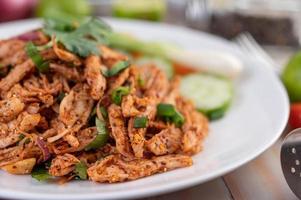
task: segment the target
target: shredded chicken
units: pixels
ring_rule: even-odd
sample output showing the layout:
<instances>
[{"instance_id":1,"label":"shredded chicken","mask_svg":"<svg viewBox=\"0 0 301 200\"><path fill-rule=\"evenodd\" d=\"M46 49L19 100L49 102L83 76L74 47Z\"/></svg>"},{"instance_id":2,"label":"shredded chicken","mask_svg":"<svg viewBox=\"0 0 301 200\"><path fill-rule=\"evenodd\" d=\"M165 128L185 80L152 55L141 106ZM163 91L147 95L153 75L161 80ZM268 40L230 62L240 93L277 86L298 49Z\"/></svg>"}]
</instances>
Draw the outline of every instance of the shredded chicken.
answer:
<instances>
[{"instance_id":1,"label":"shredded chicken","mask_svg":"<svg viewBox=\"0 0 301 200\"><path fill-rule=\"evenodd\" d=\"M53 49L55 53L58 57L59 58L64 61L68 63L71 63L77 66L81 65L81 61L78 56L75 55L70 52L67 51L59 47L55 41L55 39L53 39Z\"/></svg>"},{"instance_id":2,"label":"shredded chicken","mask_svg":"<svg viewBox=\"0 0 301 200\"><path fill-rule=\"evenodd\" d=\"M192 160L189 156L181 155L171 155L155 157L151 159L141 159L137 160L129 161L124 160L121 156L117 156L111 155L102 160L103 161L98 162L93 166L88 169L88 174L91 180L99 182L107 182L111 183L118 182L122 182L128 180L133 180L144 177L152 175L158 173L164 172L178 168L192 166Z\"/></svg>"},{"instance_id":3,"label":"shredded chicken","mask_svg":"<svg viewBox=\"0 0 301 200\"><path fill-rule=\"evenodd\" d=\"M116 148L122 155L127 156L131 156L131 152L128 135L127 136L127 131L125 125L124 118L120 107L114 104L112 104L108 109L109 119L111 126L112 131L112 135L116 142Z\"/></svg>"},{"instance_id":4,"label":"shredded chicken","mask_svg":"<svg viewBox=\"0 0 301 200\"><path fill-rule=\"evenodd\" d=\"M0 101L0 121L3 122L7 122L15 118L18 114L22 112L25 106L25 105L20 99L16 97L14 97Z\"/></svg>"},{"instance_id":5,"label":"shredded chicken","mask_svg":"<svg viewBox=\"0 0 301 200\"><path fill-rule=\"evenodd\" d=\"M14 39L0 41L0 64L4 65L3 72L7 73L0 80L0 168L30 158L40 165L51 163L47 168L50 175L63 178L64 182L78 176L76 168L78 163L85 164L87 168L87 175L90 180L97 182L107 182L111 183L132 180L175 169L192 165L192 156L201 150L203 141L208 133L208 121L206 117L195 109L194 105L179 94L179 82L181 77L175 77L170 81L162 70L153 65L135 66L126 55L103 45L97 46L100 50L99 55L90 55L86 57L81 57L67 50L63 43L58 43L54 37L51 38L38 30L39 38L32 42L36 45L42 45L42 50L38 49L40 56L46 63L48 68L46 72L41 72L36 64L26 52L25 46L26 42ZM181 123L177 124L171 120L158 115L157 110L158 104L171 104L184 118ZM121 61L129 62L130 66L120 69L112 69ZM129 89L123 93L116 92L120 87ZM113 75L106 74L111 70L115 70Z\"/></svg>"},{"instance_id":6,"label":"shredded chicken","mask_svg":"<svg viewBox=\"0 0 301 200\"><path fill-rule=\"evenodd\" d=\"M90 93L91 97L95 100L99 100L103 95L106 88L106 80L104 76L102 75L101 70L101 65L99 57L95 56L89 56L86 60L86 62L85 75L88 83L91 88L91 92Z\"/></svg>"},{"instance_id":7,"label":"shredded chicken","mask_svg":"<svg viewBox=\"0 0 301 200\"><path fill-rule=\"evenodd\" d=\"M63 155L59 155L55 158L52 161L51 166L49 170L49 173L53 176L63 176L68 174L74 170L76 164L80 162L76 157L70 154L65 154Z\"/></svg>"},{"instance_id":8,"label":"shredded chicken","mask_svg":"<svg viewBox=\"0 0 301 200\"><path fill-rule=\"evenodd\" d=\"M0 87L1 95L2 93L7 91L16 84L20 81L29 73L33 70L34 70L34 65L31 59L28 59L28 60L21 64L14 67L10 73L4 78L0 81Z\"/></svg>"},{"instance_id":9,"label":"shredded chicken","mask_svg":"<svg viewBox=\"0 0 301 200\"><path fill-rule=\"evenodd\" d=\"M70 67L60 64L54 63L50 63L50 69L59 74L62 76L64 76L66 79L71 80L80 81L81 79L79 72L75 69L77 68Z\"/></svg>"},{"instance_id":10,"label":"shredded chicken","mask_svg":"<svg viewBox=\"0 0 301 200\"><path fill-rule=\"evenodd\" d=\"M146 145L149 150L150 151L156 155L162 155L174 153L178 150L181 146L182 133L180 129L174 127L170 127L168 128L163 130L159 133L155 135L149 140L148 140Z\"/></svg>"}]
</instances>

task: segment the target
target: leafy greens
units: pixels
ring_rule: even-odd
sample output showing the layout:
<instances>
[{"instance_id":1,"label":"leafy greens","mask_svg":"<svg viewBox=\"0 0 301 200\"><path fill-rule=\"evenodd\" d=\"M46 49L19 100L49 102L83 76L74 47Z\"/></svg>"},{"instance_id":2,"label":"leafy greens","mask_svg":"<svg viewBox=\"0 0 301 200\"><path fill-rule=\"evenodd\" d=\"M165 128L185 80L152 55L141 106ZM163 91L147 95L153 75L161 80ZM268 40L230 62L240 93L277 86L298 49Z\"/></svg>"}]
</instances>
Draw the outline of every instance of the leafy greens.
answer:
<instances>
[{"instance_id":1,"label":"leafy greens","mask_svg":"<svg viewBox=\"0 0 301 200\"><path fill-rule=\"evenodd\" d=\"M98 55L100 54L98 46L101 44L107 44L107 37L111 32L111 28L105 23L102 20L94 18L88 18L79 23L77 22L72 22L68 23L53 19L47 19L43 29L44 33L51 37L55 37L56 41L61 43L68 50L82 57L86 57L92 54Z\"/></svg>"}]
</instances>

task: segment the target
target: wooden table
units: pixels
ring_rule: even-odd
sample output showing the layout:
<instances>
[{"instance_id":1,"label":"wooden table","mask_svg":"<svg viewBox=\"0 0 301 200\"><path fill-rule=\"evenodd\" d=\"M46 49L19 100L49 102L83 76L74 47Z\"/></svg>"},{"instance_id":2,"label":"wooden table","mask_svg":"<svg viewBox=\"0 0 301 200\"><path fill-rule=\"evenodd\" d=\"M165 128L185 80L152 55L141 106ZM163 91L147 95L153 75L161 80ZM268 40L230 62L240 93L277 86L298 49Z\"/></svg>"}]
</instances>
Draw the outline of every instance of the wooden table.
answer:
<instances>
[{"instance_id":1,"label":"wooden table","mask_svg":"<svg viewBox=\"0 0 301 200\"><path fill-rule=\"evenodd\" d=\"M282 173L280 162L280 150L282 137L270 148L257 158L241 167L226 175L203 184L187 189L169 194L148 198L148 200L176 200L189 199L193 200L200 199L221 200L219 199L252 200L263 200L267 199L280 200L291 200L298 199L289 188ZM269 47L265 47L265 50L274 58L276 62L284 66L293 50L280 48ZM289 130L288 129L284 131L283 137Z\"/></svg>"}]
</instances>

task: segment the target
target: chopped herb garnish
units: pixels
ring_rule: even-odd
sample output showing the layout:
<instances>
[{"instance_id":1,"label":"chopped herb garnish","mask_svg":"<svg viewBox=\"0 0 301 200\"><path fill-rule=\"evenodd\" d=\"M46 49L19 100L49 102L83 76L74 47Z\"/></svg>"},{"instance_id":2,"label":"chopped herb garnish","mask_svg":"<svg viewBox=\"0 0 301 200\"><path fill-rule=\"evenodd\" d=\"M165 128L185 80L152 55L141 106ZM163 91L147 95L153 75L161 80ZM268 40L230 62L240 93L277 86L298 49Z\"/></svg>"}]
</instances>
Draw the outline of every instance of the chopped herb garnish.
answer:
<instances>
[{"instance_id":1,"label":"chopped herb garnish","mask_svg":"<svg viewBox=\"0 0 301 200\"><path fill-rule=\"evenodd\" d=\"M21 133L18 137L19 137L19 140L21 140L25 138L25 135Z\"/></svg>"},{"instance_id":2,"label":"chopped herb garnish","mask_svg":"<svg viewBox=\"0 0 301 200\"><path fill-rule=\"evenodd\" d=\"M107 69L101 69L101 73L104 75L102 76L109 77L109 70Z\"/></svg>"},{"instance_id":3,"label":"chopped herb garnish","mask_svg":"<svg viewBox=\"0 0 301 200\"><path fill-rule=\"evenodd\" d=\"M120 105L122 100L122 98L125 94L126 95L130 93L130 89L131 88L122 86L120 87L119 87L114 90L113 91L111 97L112 101L117 105Z\"/></svg>"},{"instance_id":4,"label":"chopped herb garnish","mask_svg":"<svg viewBox=\"0 0 301 200\"><path fill-rule=\"evenodd\" d=\"M182 114L176 110L175 111L175 115L171 118L173 119L171 119L174 124L178 127L182 126L185 120Z\"/></svg>"},{"instance_id":5,"label":"chopped herb garnish","mask_svg":"<svg viewBox=\"0 0 301 200\"><path fill-rule=\"evenodd\" d=\"M28 144L32 141L31 140L30 138L26 138L24 142L24 144Z\"/></svg>"},{"instance_id":6,"label":"chopped herb garnish","mask_svg":"<svg viewBox=\"0 0 301 200\"><path fill-rule=\"evenodd\" d=\"M93 108L92 113L91 111L90 118L91 118L96 115L96 108L97 107Z\"/></svg>"},{"instance_id":7,"label":"chopped herb garnish","mask_svg":"<svg viewBox=\"0 0 301 200\"><path fill-rule=\"evenodd\" d=\"M86 180L87 178L87 167L85 163L81 162L79 164L78 162L75 166L75 172L78 177L82 180Z\"/></svg>"},{"instance_id":8,"label":"chopped herb garnish","mask_svg":"<svg viewBox=\"0 0 301 200\"><path fill-rule=\"evenodd\" d=\"M39 181L47 181L51 179L52 177L48 172L48 170L44 167L46 166L40 165L38 166L37 166L33 169L31 174L32 178L33 178Z\"/></svg>"},{"instance_id":9,"label":"chopped herb garnish","mask_svg":"<svg viewBox=\"0 0 301 200\"><path fill-rule=\"evenodd\" d=\"M39 71L39 72L44 73L48 71L49 67L49 63L45 61L44 61L37 48L32 42L28 42L26 45L25 49L28 56L29 57L31 58L36 67Z\"/></svg>"},{"instance_id":10,"label":"chopped herb garnish","mask_svg":"<svg viewBox=\"0 0 301 200\"><path fill-rule=\"evenodd\" d=\"M101 106L99 108L103 118L106 119L108 119L108 113L105 107Z\"/></svg>"},{"instance_id":11,"label":"chopped herb garnish","mask_svg":"<svg viewBox=\"0 0 301 200\"><path fill-rule=\"evenodd\" d=\"M97 135L93 141L89 144L86 146L85 150L87 151L93 149L97 149L103 146L107 143L108 137L109 137L105 122L97 118L95 119L95 123L97 130Z\"/></svg>"},{"instance_id":12,"label":"chopped herb garnish","mask_svg":"<svg viewBox=\"0 0 301 200\"><path fill-rule=\"evenodd\" d=\"M169 104L165 104L161 103L163 104L158 104L157 109L157 114L158 116L167 117L172 117L174 115L175 111L175 109L173 105Z\"/></svg>"},{"instance_id":13,"label":"chopped herb garnish","mask_svg":"<svg viewBox=\"0 0 301 200\"><path fill-rule=\"evenodd\" d=\"M162 118L164 120L168 122L170 122L174 123L177 127L182 126L185 120L182 114L176 110L176 109L173 105L169 104L158 104L157 109L157 116Z\"/></svg>"},{"instance_id":14,"label":"chopped herb garnish","mask_svg":"<svg viewBox=\"0 0 301 200\"><path fill-rule=\"evenodd\" d=\"M143 116L141 117L135 117L134 120L134 128L145 128L147 127L148 119L147 117Z\"/></svg>"},{"instance_id":15,"label":"chopped herb garnish","mask_svg":"<svg viewBox=\"0 0 301 200\"><path fill-rule=\"evenodd\" d=\"M102 20L94 18L89 18L78 25L78 27L70 25L71 26L67 26L67 24L63 24L59 21L54 19L48 19L45 25L43 30L47 35L56 37L56 41L61 43L68 50L82 57L86 57L92 54L99 55L100 53L98 46L101 44L107 44L107 35L111 32L111 28L106 24Z\"/></svg>"},{"instance_id":16,"label":"chopped herb garnish","mask_svg":"<svg viewBox=\"0 0 301 200\"><path fill-rule=\"evenodd\" d=\"M144 87L145 85L145 80L140 77L142 76L139 76L137 82L138 80L138 84L140 87Z\"/></svg>"},{"instance_id":17,"label":"chopped herb garnish","mask_svg":"<svg viewBox=\"0 0 301 200\"><path fill-rule=\"evenodd\" d=\"M57 98L57 101L60 102L62 101L65 96L65 93L64 92L60 92Z\"/></svg>"},{"instance_id":18,"label":"chopped herb garnish","mask_svg":"<svg viewBox=\"0 0 301 200\"><path fill-rule=\"evenodd\" d=\"M129 67L130 64L129 61L125 60L127 61L120 61L114 64L108 71L108 77L111 77L116 75L125 69Z\"/></svg>"}]
</instances>

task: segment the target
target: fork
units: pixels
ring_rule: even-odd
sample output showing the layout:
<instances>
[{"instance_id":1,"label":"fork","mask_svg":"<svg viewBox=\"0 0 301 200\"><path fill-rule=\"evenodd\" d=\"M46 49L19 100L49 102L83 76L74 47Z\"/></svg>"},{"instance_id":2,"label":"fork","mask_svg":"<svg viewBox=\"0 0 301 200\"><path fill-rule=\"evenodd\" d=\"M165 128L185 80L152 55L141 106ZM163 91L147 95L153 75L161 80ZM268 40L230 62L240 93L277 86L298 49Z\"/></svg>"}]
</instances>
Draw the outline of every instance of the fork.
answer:
<instances>
[{"instance_id":1,"label":"fork","mask_svg":"<svg viewBox=\"0 0 301 200\"><path fill-rule=\"evenodd\" d=\"M190 27L198 29L206 29L208 24L208 19L210 15L210 12L208 4L208 0L188 0L185 7L185 18L186 22Z\"/></svg>"},{"instance_id":2,"label":"fork","mask_svg":"<svg viewBox=\"0 0 301 200\"><path fill-rule=\"evenodd\" d=\"M267 66L269 66L274 71L278 74L280 74L281 70L281 66L275 62L255 40L250 33L246 32L238 35L234 40L234 41L242 51L248 55L254 57Z\"/></svg>"}]
</instances>

